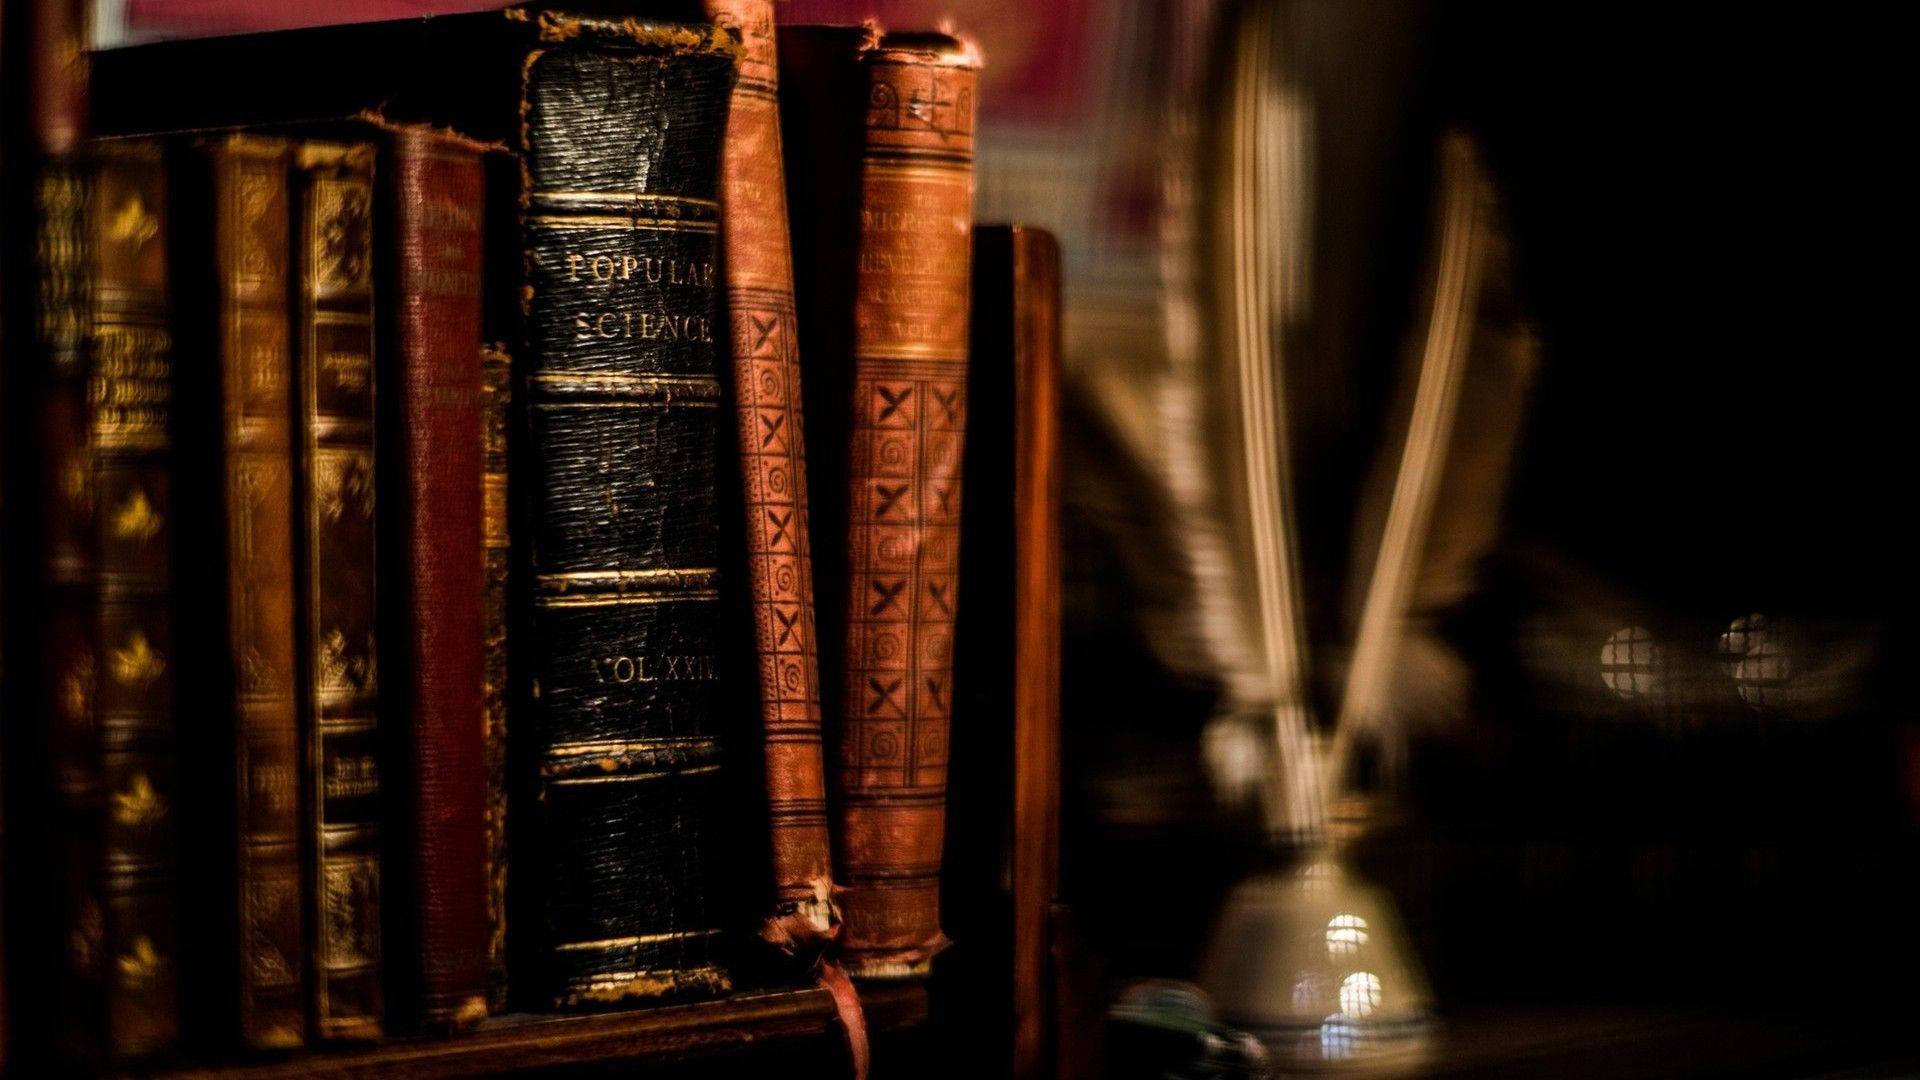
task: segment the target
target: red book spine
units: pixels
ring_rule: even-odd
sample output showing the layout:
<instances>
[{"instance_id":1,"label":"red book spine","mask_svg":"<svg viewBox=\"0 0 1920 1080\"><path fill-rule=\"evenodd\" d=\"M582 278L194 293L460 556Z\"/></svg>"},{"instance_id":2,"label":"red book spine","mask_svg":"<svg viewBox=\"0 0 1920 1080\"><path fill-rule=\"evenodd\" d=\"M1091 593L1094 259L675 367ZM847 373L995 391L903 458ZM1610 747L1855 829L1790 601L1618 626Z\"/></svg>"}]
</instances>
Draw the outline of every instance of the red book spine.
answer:
<instances>
[{"instance_id":1,"label":"red book spine","mask_svg":"<svg viewBox=\"0 0 1920 1080\"><path fill-rule=\"evenodd\" d=\"M487 1014L489 929L487 919L483 507L482 276L484 185L480 146L416 126L393 131L390 159L392 243L392 411L394 555L390 640L400 661L399 723L410 754L411 835L407 848L412 871L408 955L418 958L418 1018L430 1027L466 1026Z\"/></svg>"}]
</instances>

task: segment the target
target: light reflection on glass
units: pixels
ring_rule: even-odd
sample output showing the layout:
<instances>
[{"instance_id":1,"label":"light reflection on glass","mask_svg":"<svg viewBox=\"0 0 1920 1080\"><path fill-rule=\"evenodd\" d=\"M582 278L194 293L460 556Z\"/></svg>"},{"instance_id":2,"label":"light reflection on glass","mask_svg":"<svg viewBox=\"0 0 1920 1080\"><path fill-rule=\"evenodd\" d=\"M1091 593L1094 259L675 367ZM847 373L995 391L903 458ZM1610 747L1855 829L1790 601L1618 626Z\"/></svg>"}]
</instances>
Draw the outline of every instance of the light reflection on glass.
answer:
<instances>
[{"instance_id":1,"label":"light reflection on glass","mask_svg":"<svg viewBox=\"0 0 1920 1080\"><path fill-rule=\"evenodd\" d=\"M1602 646L1600 658L1601 677L1607 687L1622 698L1631 699L1647 696L1659 688L1661 668L1664 660L1663 651L1644 627L1630 626L1615 631Z\"/></svg>"},{"instance_id":2,"label":"light reflection on glass","mask_svg":"<svg viewBox=\"0 0 1920 1080\"><path fill-rule=\"evenodd\" d=\"M1792 658L1782 639L1786 636L1773 626L1767 616L1758 613L1734 619L1720 639L1719 647L1723 664L1734 682L1739 696L1747 705L1759 708L1782 704L1793 672Z\"/></svg>"},{"instance_id":3,"label":"light reflection on glass","mask_svg":"<svg viewBox=\"0 0 1920 1080\"><path fill-rule=\"evenodd\" d=\"M1300 882L1302 891L1309 895L1323 894L1329 891L1340 881L1341 873L1339 866L1329 862L1315 862L1307 865L1299 871Z\"/></svg>"},{"instance_id":4,"label":"light reflection on glass","mask_svg":"<svg viewBox=\"0 0 1920 1080\"><path fill-rule=\"evenodd\" d=\"M1380 1005L1382 997L1382 984L1378 976L1369 972L1355 972L1342 980L1339 990L1339 998L1343 1014L1355 1018L1364 1018L1371 1015Z\"/></svg>"},{"instance_id":5,"label":"light reflection on glass","mask_svg":"<svg viewBox=\"0 0 1920 1080\"><path fill-rule=\"evenodd\" d=\"M1357 1026L1345 1013L1336 1013L1327 1017L1320 1026L1320 1044L1322 1056L1330 1060L1344 1060L1352 1055L1358 1032Z\"/></svg>"},{"instance_id":6,"label":"light reflection on glass","mask_svg":"<svg viewBox=\"0 0 1920 1080\"><path fill-rule=\"evenodd\" d=\"M1368 940L1367 921L1358 915L1342 913L1329 920L1325 935L1329 955L1336 958L1355 955Z\"/></svg>"}]
</instances>

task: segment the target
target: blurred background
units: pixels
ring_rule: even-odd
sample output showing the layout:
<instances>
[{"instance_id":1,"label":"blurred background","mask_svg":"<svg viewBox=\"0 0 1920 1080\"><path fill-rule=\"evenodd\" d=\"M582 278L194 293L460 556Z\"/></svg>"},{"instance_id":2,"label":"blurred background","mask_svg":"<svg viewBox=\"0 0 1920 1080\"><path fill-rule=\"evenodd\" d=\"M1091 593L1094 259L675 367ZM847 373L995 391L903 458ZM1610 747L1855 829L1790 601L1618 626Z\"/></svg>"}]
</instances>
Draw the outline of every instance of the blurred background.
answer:
<instances>
[{"instance_id":1,"label":"blurred background","mask_svg":"<svg viewBox=\"0 0 1920 1080\"><path fill-rule=\"evenodd\" d=\"M1920 732L1897 673L1910 656L1910 404L1895 323L1906 311L1909 185L1898 167L1910 89L1892 25L1871 9L1528 4L1501 0L1358 5L1326 0L789 0L783 20L926 24L950 17L984 47L978 217L1053 229L1066 259L1066 625L1063 889L1100 995L1142 976L1190 977L1227 886L1279 858L1246 780L1266 765L1245 624L1261 605L1244 538L1259 524L1233 490L1245 446L1210 410L1235 395L1223 250L1235 228L1263 230L1258 288L1285 476L1294 702L1323 733L1341 711L1432 325L1446 145L1471 160L1484 251L1468 307L1477 312L1433 511L1416 541L1387 659L1366 689L1376 721L1352 782L1372 794L1351 861L1394 897L1444 1010L1508 1005L1795 1006L1849 1024L1912 999L1877 988L1913 970ZM102 0L103 42L193 33L487 6L380 2L244 5L194 0ZM1222 209L1223 139L1251 100L1267 218L1236 224Z\"/></svg>"}]
</instances>

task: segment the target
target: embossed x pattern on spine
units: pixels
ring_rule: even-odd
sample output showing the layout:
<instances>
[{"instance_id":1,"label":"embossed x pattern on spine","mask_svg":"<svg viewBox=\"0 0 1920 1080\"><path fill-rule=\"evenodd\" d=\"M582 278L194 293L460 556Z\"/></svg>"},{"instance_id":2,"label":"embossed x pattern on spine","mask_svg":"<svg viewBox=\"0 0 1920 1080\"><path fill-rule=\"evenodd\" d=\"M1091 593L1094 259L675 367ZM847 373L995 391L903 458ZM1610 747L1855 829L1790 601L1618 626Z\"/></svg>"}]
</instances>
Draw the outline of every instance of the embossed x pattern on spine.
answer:
<instances>
[{"instance_id":1,"label":"embossed x pattern on spine","mask_svg":"<svg viewBox=\"0 0 1920 1080\"><path fill-rule=\"evenodd\" d=\"M544 890L546 990L560 1005L725 988L703 863L721 755L715 733L718 538L714 465L721 400L715 333L719 153L738 49L722 32L546 16L541 24L547 44L529 54L524 71L522 228L525 247L532 621L526 638L534 708L520 729L539 767L540 867L528 876Z\"/></svg>"},{"instance_id":2,"label":"embossed x pattern on spine","mask_svg":"<svg viewBox=\"0 0 1920 1080\"><path fill-rule=\"evenodd\" d=\"M777 916L798 912L816 932L829 929L831 862L827 812L796 318L777 94L777 55L772 0L709 0L708 11L718 24L740 30L745 48L740 78L735 86L723 165L725 282L731 336L736 436L740 451L750 597L754 617Z\"/></svg>"},{"instance_id":3,"label":"embossed x pattern on spine","mask_svg":"<svg viewBox=\"0 0 1920 1080\"><path fill-rule=\"evenodd\" d=\"M846 664L839 764L844 950L850 972L874 978L918 974L943 944L938 907L950 723L952 641L958 570L961 460L965 425L975 76L970 54L954 40L918 35L909 44L890 37L867 55L868 90L855 305L855 351L849 472Z\"/></svg>"}]
</instances>

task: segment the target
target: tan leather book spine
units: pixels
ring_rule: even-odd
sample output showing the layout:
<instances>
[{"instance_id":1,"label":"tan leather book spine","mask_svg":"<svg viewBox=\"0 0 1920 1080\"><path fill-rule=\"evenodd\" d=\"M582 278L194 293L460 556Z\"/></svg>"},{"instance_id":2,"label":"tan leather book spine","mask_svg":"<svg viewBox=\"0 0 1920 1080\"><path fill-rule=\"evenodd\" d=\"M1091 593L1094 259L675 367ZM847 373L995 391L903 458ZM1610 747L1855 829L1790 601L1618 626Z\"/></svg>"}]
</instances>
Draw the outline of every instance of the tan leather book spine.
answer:
<instances>
[{"instance_id":1,"label":"tan leather book spine","mask_svg":"<svg viewBox=\"0 0 1920 1080\"><path fill-rule=\"evenodd\" d=\"M828 934L833 926L831 869L802 416L801 377L777 90L778 65L772 0L707 0L706 11L716 24L739 31L745 46L722 155L722 247L737 441L744 500L745 546L757 658L774 891L766 937L787 947Z\"/></svg>"},{"instance_id":2,"label":"tan leather book spine","mask_svg":"<svg viewBox=\"0 0 1920 1080\"><path fill-rule=\"evenodd\" d=\"M507 933L507 887L509 866L507 854L508 622L507 618L510 553L508 501L508 439L512 373L511 356L503 345L492 344L482 347L483 408L482 537L484 564L484 683L486 798L487 931L488 1003L490 1012L504 1012L508 996Z\"/></svg>"},{"instance_id":3,"label":"tan leather book spine","mask_svg":"<svg viewBox=\"0 0 1920 1080\"><path fill-rule=\"evenodd\" d=\"M236 728L237 887L239 892L239 1023L242 1042L256 1048L292 1048L306 1041L306 962L301 881L298 716L295 693L294 541L289 266L289 143L279 138L237 135L209 143L214 189L215 264L217 276L229 639Z\"/></svg>"},{"instance_id":4,"label":"tan leather book spine","mask_svg":"<svg viewBox=\"0 0 1920 1080\"><path fill-rule=\"evenodd\" d=\"M969 45L945 34L893 34L863 55L868 87L855 287L853 389L848 467L846 635L839 762L843 955L850 974L872 978L920 976L946 942L938 916L951 706L952 635L958 576L962 452L965 432L976 56Z\"/></svg>"},{"instance_id":5,"label":"tan leather book spine","mask_svg":"<svg viewBox=\"0 0 1920 1080\"><path fill-rule=\"evenodd\" d=\"M296 147L299 320L296 369L298 551L298 687L303 748L305 893L310 945L308 974L313 1033L320 1039L369 1039L382 1033L377 645L376 641L373 230L373 146L307 140Z\"/></svg>"}]
</instances>

